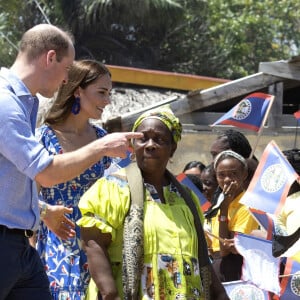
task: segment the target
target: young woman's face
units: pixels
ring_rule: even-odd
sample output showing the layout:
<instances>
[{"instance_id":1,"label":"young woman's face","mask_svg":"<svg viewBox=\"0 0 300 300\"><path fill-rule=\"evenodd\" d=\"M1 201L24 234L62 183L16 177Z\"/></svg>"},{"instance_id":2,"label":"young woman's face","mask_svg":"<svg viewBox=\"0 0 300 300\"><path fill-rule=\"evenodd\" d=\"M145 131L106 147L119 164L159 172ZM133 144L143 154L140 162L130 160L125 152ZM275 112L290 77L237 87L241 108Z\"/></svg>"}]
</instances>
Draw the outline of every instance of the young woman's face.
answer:
<instances>
[{"instance_id":1,"label":"young woman's face","mask_svg":"<svg viewBox=\"0 0 300 300\"><path fill-rule=\"evenodd\" d=\"M158 170L164 170L166 167L169 159L173 154L176 149L177 145L173 142L171 134L169 130L163 122L157 119L153 118L148 118L143 121L136 131L144 133L144 137L133 141L133 146L136 157L137 163L141 170L148 173L151 171L154 177Z\"/></svg>"},{"instance_id":2,"label":"young woman's face","mask_svg":"<svg viewBox=\"0 0 300 300\"><path fill-rule=\"evenodd\" d=\"M204 169L201 173L200 178L202 182L203 188L203 193L208 201L211 202L213 197L213 195L216 190L218 186L218 183L214 171L209 169Z\"/></svg>"},{"instance_id":3,"label":"young woman's face","mask_svg":"<svg viewBox=\"0 0 300 300\"><path fill-rule=\"evenodd\" d=\"M81 107L80 111L88 116L88 118L96 119L100 119L102 115L104 109L110 102L110 95L112 88L112 83L111 78L108 73L101 76L96 80L85 88L79 88L79 92L80 102Z\"/></svg>"},{"instance_id":4,"label":"young woman's face","mask_svg":"<svg viewBox=\"0 0 300 300\"><path fill-rule=\"evenodd\" d=\"M233 189L233 193L234 193L236 197L244 188L244 183L248 174L246 169L242 163L238 160L234 158L230 157L229 157L222 159L218 164L216 170L216 176L218 184L222 190L226 190L232 183Z\"/></svg>"}]
</instances>

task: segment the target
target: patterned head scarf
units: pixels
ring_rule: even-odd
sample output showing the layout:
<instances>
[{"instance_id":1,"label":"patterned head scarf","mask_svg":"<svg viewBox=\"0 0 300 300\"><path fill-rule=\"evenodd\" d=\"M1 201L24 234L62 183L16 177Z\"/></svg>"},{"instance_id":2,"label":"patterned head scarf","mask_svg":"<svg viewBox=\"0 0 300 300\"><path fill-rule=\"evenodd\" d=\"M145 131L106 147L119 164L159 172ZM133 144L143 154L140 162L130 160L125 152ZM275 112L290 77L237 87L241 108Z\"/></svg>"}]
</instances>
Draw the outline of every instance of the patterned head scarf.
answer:
<instances>
[{"instance_id":1,"label":"patterned head scarf","mask_svg":"<svg viewBox=\"0 0 300 300\"><path fill-rule=\"evenodd\" d=\"M148 111L147 111L140 116L134 123L132 131L136 131L136 130L145 119L152 118L158 119L164 123L170 131L173 137L174 142L177 143L181 139L182 127L182 126L179 120L173 113L170 108L166 107L161 107L154 110Z\"/></svg>"}]
</instances>

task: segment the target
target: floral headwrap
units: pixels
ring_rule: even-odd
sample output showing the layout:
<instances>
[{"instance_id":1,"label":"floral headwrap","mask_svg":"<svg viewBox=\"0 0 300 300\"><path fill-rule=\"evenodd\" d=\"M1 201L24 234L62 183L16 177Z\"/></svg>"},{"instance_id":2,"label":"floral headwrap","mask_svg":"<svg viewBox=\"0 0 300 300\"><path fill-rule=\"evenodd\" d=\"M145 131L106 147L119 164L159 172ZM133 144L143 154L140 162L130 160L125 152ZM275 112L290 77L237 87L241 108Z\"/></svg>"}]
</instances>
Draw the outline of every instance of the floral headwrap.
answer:
<instances>
[{"instance_id":1,"label":"floral headwrap","mask_svg":"<svg viewBox=\"0 0 300 300\"><path fill-rule=\"evenodd\" d=\"M176 143L181 139L182 127L182 126L179 120L173 113L169 107L161 107L154 110L147 111L140 116L134 123L132 131L136 131L136 130L145 119L152 118L158 119L164 123L170 131L173 137L174 142Z\"/></svg>"}]
</instances>

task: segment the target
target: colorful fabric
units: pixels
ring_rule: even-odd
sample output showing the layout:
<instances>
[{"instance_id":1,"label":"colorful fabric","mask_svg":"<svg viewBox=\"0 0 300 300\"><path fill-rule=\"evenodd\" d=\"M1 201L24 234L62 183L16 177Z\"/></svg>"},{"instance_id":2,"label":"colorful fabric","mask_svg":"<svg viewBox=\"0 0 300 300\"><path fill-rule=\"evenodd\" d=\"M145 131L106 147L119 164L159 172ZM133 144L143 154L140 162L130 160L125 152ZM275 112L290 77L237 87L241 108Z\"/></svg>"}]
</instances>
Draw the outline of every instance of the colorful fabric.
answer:
<instances>
[{"instance_id":1,"label":"colorful fabric","mask_svg":"<svg viewBox=\"0 0 300 300\"><path fill-rule=\"evenodd\" d=\"M259 131L264 124L266 114L269 108L272 104L275 96L271 95L262 93L254 93L249 95L243 99L235 106L228 112L211 125L212 126L224 124L225 125L232 125L236 127L244 128L255 131Z\"/></svg>"},{"instance_id":2,"label":"colorful fabric","mask_svg":"<svg viewBox=\"0 0 300 300\"><path fill-rule=\"evenodd\" d=\"M144 221L144 266L141 278L140 299L203 299L201 295L201 283L197 258L198 254L198 247L197 234L194 227L193 215L173 184L164 187L164 196L167 202L162 204L153 185L145 184ZM105 233L111 233L112 241L109 247L108 252L112 266L113 274L117 284L119 294L123 299L122 276L122 252L123 224L130 205L130 193L124 170L122 169L116 174L98 180L83 196L80 201L79 206L83 217L76 223L80 226L88 227L95 226ZM95 284L92 279L88 289L87 299L95 299L97 291ZM199 199L192 193L193 201L197 204ZM201 221L203 223L203 216L198 204Z\"/></svg>"},{"instance_id":3,"label":"colorful fabric","mask_svg":"<svg viewBox=\"0 0 300 300\"><path fill-rule=\"evenodd\" d=\"M277 145L273 140L267 146L264 151L258 165L253 177L245 194L241 200L242 203L248 206L268 213L277 215L283 206L290 188L293 183L298 177L298 175L294 169L282 153Z\"/></svg>"},{"instance_id":4,"label":"colorful fabric","mask_svg":"<svg viewBox=\"0 0 300 300\"><path fill-rule=\"evenodd\" d=\"M154 118L159 120L163 122L167 127L170 131L173 137L175 143L176 143L181 139L182 127L182 126L179 120L168 107L160 107L159 109L147 111L140 116L134 123L132 131L135 131L144 120L150 118Z\"/></svg>"},{"instance_id":5,"label":"colorful fabric","mask_svg":"<svg viewBox=\"0 0 300 300\"><path fill-rule=\"evenodd\" d=\"M64 241L59 238L52 232L41 222L38 232L37 239L37 249L47 272L50 283L51 292L54 300L69 299L75 300L84 299L85 292L90 278L87 265L87 259L85 254L80 245L80 228L76 225L76 236L72 239ZM73 213L68 216L75 223L81 216L78 206L79 199L87 189L98 179L103 176L104 170L110 166L111 159L107 157L103 157L100 161L72 180L49 188L42 188L41 193L44 201L52 205L62 205L73 208ZM63 150L53 130L48 126L43 125L37 132L40 141L50 153L57 154L63 153ZM107 133L101 128L94 126L98 138L102 137Z\"/></svg>"}]
</instances>

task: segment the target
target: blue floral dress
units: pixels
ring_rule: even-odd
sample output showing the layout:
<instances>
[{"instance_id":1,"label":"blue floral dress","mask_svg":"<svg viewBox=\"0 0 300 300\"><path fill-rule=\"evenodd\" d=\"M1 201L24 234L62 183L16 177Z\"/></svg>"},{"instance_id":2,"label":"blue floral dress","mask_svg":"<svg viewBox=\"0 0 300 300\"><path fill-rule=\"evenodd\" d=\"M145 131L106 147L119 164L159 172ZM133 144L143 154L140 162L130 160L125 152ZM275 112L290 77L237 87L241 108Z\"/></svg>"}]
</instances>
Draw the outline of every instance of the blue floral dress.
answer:
<instances>
[{"instance_id":1,"label":"blue floral dress","mask_svg":"<svg viewBox=\"0 0 300 300\"><path fill-rule=\"evenodd\" d=\"M80 229L76 225L76 235L74 238L64 241L59 238L52 232L41 222L37 235L37 249L44 265L49 279L51 292L54 300L79 300L84 299L85 294L90 278L87 263L87 259L85 254L81 247L80 238ZM103 157L99 162L92 166L79 176L65 183L59 184L49 188L41 188L41 194L42 200L52 205L62 205L73 208L73 213L68 216L74 223L81 218L81 214L78 205L80 198L87 189L98 179L103 176L104 172L111 164L111 158L107 157ZM40 141L50 153L57 154L64 153L54 132L49 126L44 125L37 130L37 134ZM101 127L94 126L98 139L107 134Z\"/></svg>"}]
</instances>

